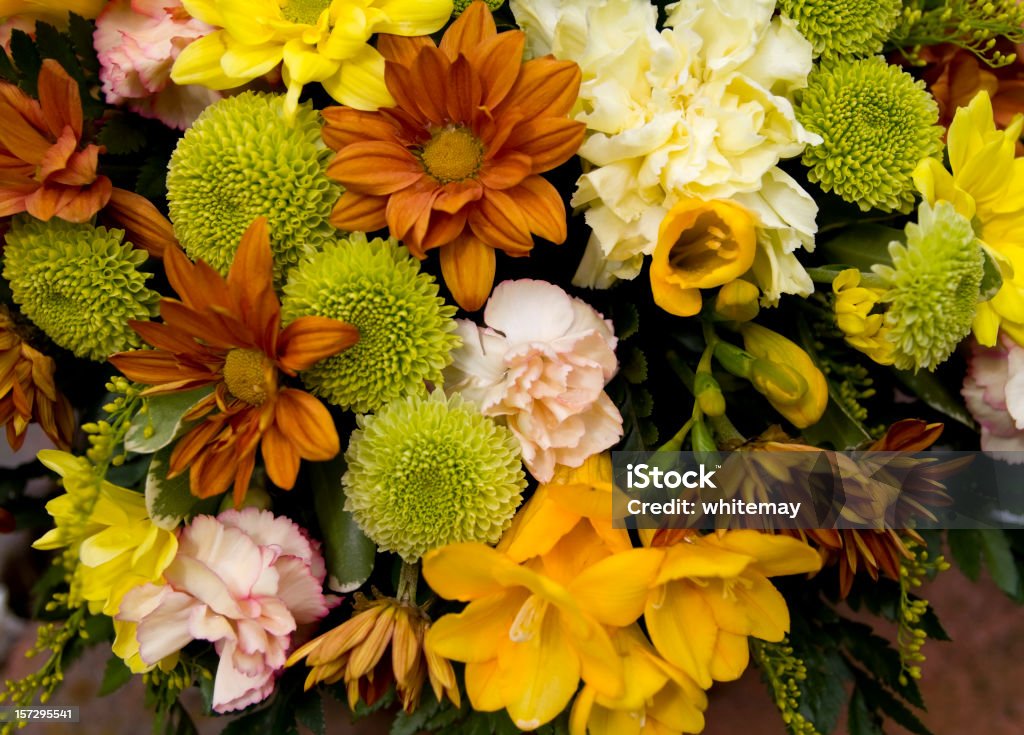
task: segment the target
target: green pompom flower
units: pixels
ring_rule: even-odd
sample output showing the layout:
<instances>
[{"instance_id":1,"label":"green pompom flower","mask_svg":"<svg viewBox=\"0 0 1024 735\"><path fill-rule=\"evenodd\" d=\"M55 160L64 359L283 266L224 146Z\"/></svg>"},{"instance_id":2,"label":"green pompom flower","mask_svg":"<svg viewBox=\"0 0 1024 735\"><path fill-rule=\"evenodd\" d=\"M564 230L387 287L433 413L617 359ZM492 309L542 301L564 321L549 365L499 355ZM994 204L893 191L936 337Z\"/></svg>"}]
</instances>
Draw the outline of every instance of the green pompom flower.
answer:
<instances>
[{"instance_id":1,"label":"green pompom flower","mask_svg":"<svg viewBox=\"0 0 1024 735\"><path fill-rule=\"evenodd\" d=\"M275 280L280 284L287 270L337 234L328 221L332 207L340 195L340 188L326 177L325 171L332 151L322 142L320 114L309 105L300 106L293 122L285 118L283 97L249 92L222 100L206 109L180 140L170 160L167 187L170 216L175 233L190 258L205 260L223 275L227 273L244 230L259 216L267 217L275 263Z\"/></svg>"},{"instance_id":2,"label":"green pompom flower","mask_svg":"<svg viewBox=\"0 0 1024 735\"><path fill-rule=\"evenodd\" d=\"M461 343L454 333L456 307L445 305L433 276L421 272L417 261L394 240L375 239L369 243L363 233L352 233L349 237L327 245L324 250L304 260L292 272L284 289L283 312L287 321L306 315L323 316L355 325L361 337L351 349L319 362L301 375L311 392L331 403L363 413L371 411L414 390L423 391L424 381L442 382L442 371L451 361L451 351Z\"/></svg>"},{"instance_id":3,"label":"green pompom flower","mask_svg":"<svg viewBox=\"0 0 1024 735\"><path fill-rule=\"evenodd\" d=\"M124 231L66 222L55 218L44 222L27 217L17 217L6 237L3 276L9 281L13 297L22 312L58 345L70 350L77 356L102 361L115 352L141 346L128 320L147 320L156 314L159 295L145 286L151 275L136 270L147 258L147 254L123 241Z\"/></svg>"},{"instance_id":4,"label":"green pompom flower","mask_svg":"<svg viewBox=\"0 0 1024 735\"><path fill-rule=\"evenodd\" d=\"M459 16L476 0L454 0L452 17L454 18ZM489 9L492 13L500 8L504 4L504 0L484 0Z\"/></svg>"},{"instance_id":5,"label":"green pompom flower","mask_svg":"<svg viewBox=\"0 0 1024 735\"><path fill-rule=\"evenodd\" d=\"M920 205L917 223L909 223L905 229L907 242L905 246L895 242L889 245L893 266L876 265L872 268L889 285L882 301L889 302L884 324L889 328L888 340L894 345L894 365L901 369L933 369L948 358L962 339L970 333L984 274L984 256L970 222L958 213L950 203L941 201L933 208L926 203Z\"/></svg>"},{"instance_id":6,"label":"green pompom flower","mask_svg":"<svg viewBox=\"0 0 1024 735\"><path fill-rule=\"evenodd\" d=\"M879 53L900 18L903 6L901 0L779 0L779 9L783 15L795 21L797 28L811 43L815 55L827 60L842 56L866 56Z\"/></svg>"},{"instance_id":7,"label":"green pompom flower","mask_svg":"<svg viewBox=\"0 0 1024 735\"><path fill-rule=\"evenodd\" d=\"M347 499L344 510L350 511L361 528L382 550L395 552L412 564L426 552L445 544L470 541L495 543L510 524L526 482L519 455L519 444L509 430L479 413L474 404L466 402L457 393L446 399L440 390L430 395L411 395L386 405L378 414L357 417L359 428L353 432L345 457L348 468L342 479Z\"/></svg>"},{"instance_id":8,"label":"green pompom flower","mask_svg":"<svg viewBox=\"0 0 1024 735\"><path fill-rule=\"evenodd\" d=\"M942 150L942 128L937 125L938 107L922 83L878 56L854 61L840 61L822 66L811 74L797 109L798 120L808 129L824 138L820 145L806 147L802 161L809 168L808 177L826 191L833 191L845 200L857 204L864 211L874 208L884 211L910 212L916 196L911 174L922 159L935 156Z\"/></svg>"}]
</instances>

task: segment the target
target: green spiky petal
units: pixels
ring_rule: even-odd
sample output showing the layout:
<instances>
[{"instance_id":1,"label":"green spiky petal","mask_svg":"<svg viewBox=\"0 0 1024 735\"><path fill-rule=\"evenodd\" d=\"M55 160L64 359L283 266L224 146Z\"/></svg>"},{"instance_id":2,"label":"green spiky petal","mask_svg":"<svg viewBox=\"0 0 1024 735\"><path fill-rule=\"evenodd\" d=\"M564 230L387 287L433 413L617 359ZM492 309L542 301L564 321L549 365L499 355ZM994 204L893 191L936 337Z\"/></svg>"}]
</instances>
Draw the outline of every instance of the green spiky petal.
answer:
<instances>
[{"instance_id":1,"label":"green spiky petal","mask_svg":"<svg viewBox=\"0 0 1024 735\"><path fill-rule=\"evenodd\" d=\"M348 468L342 479L347 499L345 506L365 533L383 550L397 552L406 562L414 562L429 550L450 543L473 541L495 543L510 524L526 484L516 439L508 429L481 415L473 404L464 401L458 393L446 399L440 390L430 395L412 395L388 404L375 415L360 416L345 456Z\"/></svg>"},{"instance_id":2,"label":"green spiky petal","mask_svg":"<svg viewBox=\"0 0 1024 735\"><path fill-rule=\"evenodd\" d=\"M222 100L206 109L179 142L170 162L167 183L169 210L175 233L190 258L204 260L226 275L243 232L257 216L267 217L275 263L275 279L281 283L287 270L337 234L327 220L341 190L324 174L332 151L322 142L320 114L308 104L300 106L293 122L285 118L283 97L249 92Z\"/></svg>"},{"instance_id":3,"label":"green spiky petal","mask_svg":"<svg viewBox=\"0 0 1024 735\"><path fill-rule=\"evenodd\" d=\"M901 16L902 4L901 0L779 0L779 9L783 15L795 21L798 31L811 42L815 55L827 60L842 56L865 56L879 53Z\"/></svg>"},{"instance_id":4,"label":"green spiky petal","mask_svg":"<svg viewBox=\"0 0 1024 735\"><path fill-rule=\"evenodd\" d=\"M949 202L939 201L934 209L925 202L919 207L918 223L909 223L905 229L907 242L905 246L894 242L889 247L893 267L877 265L872 269L890 285L883 300L889 303L884 322L889 328L889 339L894 345L895 367L902 369L933 369L948 358L962 339L970 333L984 273L984 255L970 223Z\"/></svg>"},{"instance_id":5,"label":"green spiky petal","mask_svg":"<svg viewBox=\"0 0 1024 735\"><path fill-rule=\"evenodd\" d=\"M394 240L375 239L369 243L363 233L352 233L349 237L327 245L323 251L309 257L291 272L283 301L284 316L289 321L304 315L317 315L351 323L359 329L360 339L351 349L319 362L301 375L311 391L331 403L363 413L375 410L385 403L413 391L423 391L424 381L442 382L442 369L451 362L451 351L461 343L455 334L454 307L445 305L433 276L421 272L417 261Z\"/></svg>"},{"instance_id":6,"label":"green spiky petal","mask_svg":"<svg viewBox=\"0 0 1024 735\"><path fill-rule=\"evenodd\" d=\"M842 60L821 66L811 74L797 109L798 120L809 130L822 136L823 143L805 149L803 162L809 169L807 178L866 211L873 208L885 211L909 212L915 200L912 173L921 160L938 154L942 147L937 104L922 83L878 56L854 61Z\"/></svg>"},{"instance_id":7,"label":"green spiky petal","mask_svg":"<svg viewBox=\"0 0 1024 735\"><path fill-rule=\"evenodd\" d=\"M147 320L156 314L159 295L145 286L151 274L140 273L137 268L147 259L147 254L123 241L124 231L67 222L57 219L43 222L27 217L17 217L6 237L3 276L9 281L13 297L23 314L30 319L58 345L81 357L102 361L115 352L140 346L139 339L129 325L129 320Z\"/></svg>"}]
</instances>

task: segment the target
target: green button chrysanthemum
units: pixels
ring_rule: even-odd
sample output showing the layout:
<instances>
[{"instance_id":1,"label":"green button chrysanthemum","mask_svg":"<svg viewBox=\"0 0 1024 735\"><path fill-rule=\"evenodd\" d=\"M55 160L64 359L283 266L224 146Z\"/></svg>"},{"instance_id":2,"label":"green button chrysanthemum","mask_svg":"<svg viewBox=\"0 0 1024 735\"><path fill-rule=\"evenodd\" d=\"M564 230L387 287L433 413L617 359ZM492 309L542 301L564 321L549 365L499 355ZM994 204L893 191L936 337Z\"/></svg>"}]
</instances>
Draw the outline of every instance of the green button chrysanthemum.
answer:
<instances>
[{"instance_id":1,"label":"green button chrysanthemum","mask_svg":"<svg viewBox=\"0 0 1024 735\"><path fill-rule=\"evenodd\" d=\"M475 0L454 0L452 17L459 17ZM504 0L484 0L489 9L493 12L499 9L504 4Z\"/></svg>"},{"instance_id":2,"label":"green button chrysanthemum","mask_svg":"<svg viewBox=\"0 0 1024 735\"><path fill-rule=\"evenodd\" d=\"M128 324L129 320L147 320L156 314L159 294L145 287L151 274L140 273L137 267L147 259L147 254L123 241L124 231L65 222L56 218L43 222L27 217L17 217L6 237L3 276L9 281L14 300L23 314L29 318L58 345L81 357L102 361L115 352L141 346L138 337Z\"/></svg>"},{"instance_id":3,"label":"green button chrysanthemum","mask_svg":"<svg viewBox=\"0 0 1024 735\"><path fill-rule=\"evenodd\" d=\"M808 177L827 191L833 191L845 200L858 204L863 211L872 210L909 212L916 196L911 174L921 160L938 154L942 147L937 105L922 83L878 56L854 61L843 60L823 65L811 74L797 109L798 120L808 129L824 138L820 145L806 147L802 161L809 168Z\"/></svg>"},{"instance_id":4,"label":"green button chrysanthemum","mask_svg":"<svg viewBox=\"0 0 1024 735\"><path fill-rule=\"evenodd\" d=\"M879 53L901 16L902 4L899 0L781 0L778 4L781 14L795 21L799 32L811 42L815 55L827 59L843 56L865 56Z\"/></svg>"},{"instance_id":5,"label":"green button chrysanthemum","mask_svg":"<svg viewBox=\"0 0 1024 735\"><path fill-rule=\"evenodd\" d=\"M425 552L445 544L468 541L495 543L510 524L526 484L516 439L508 429L481 415L473 404L464 401L458 393L446 399L440 390L430 395L411 395L386 405L375 415L360 416L345 456L348 468L342 479L347 498L345 507L363 530L382 550L397 552L407 562L416 562Z\"/></svg>"},{"instance_id":6,"label":"green button chrysanthemum","mask_svg":"<svg viewBox=\"0 0 1024 735\"><path fill-rule=\"evenodd\" d=\"M224 275L230 267L241 235L256 217L263 216L268 220L277 281L306 254L314 252L337 233L328 221L332 207L342 190L324 174L332 151L322 142L320 114L308 104L301 106L292 122L284 117L284 97L249 92L223 100L207 108L180 140L170 162L167 183L169 210L175 233L190 258L204 260Z\"/></svg>"},{"instance_id":7,"label":"green button chrysanthemum","mask_svg":"<svg viewBox=\"0 0 1024 735\"><path fill-rule=\"evenodd\" d=\"M883 299L889 305L884 319L894 348L895 367L902 369L932 369L947 359L962 339L970 333L984 273L984 256L971 224L947 202L938 202L934 209L925 202L919 207L918 222L906 225L907 244L892 243L889 248L893 266L876 265L872 269L885 280L889 287Z\"/></svg>"},{"instance_id":8,"label":"green button chrysanthemum","mask_svg":"<svg viewBox=\"0 0 1024 735\"><path fill-rule=\"evenodd\" d=\"M310 391L331 403L363 413L376 410L380 406L412 391L422 391L425 381L442 382L442 369L451 362L451 352L461 342L454 333L456 307L445 305L433 276L421 272L417 261L394 240L375 239L369 242L363 233L353 233L348 237L327 245L324 250L303 260L290 274L283 300L283 312L287 321L303 316L316 315L351 323L359 329L360 339L352 348L318 363L301 375Z\"/></svg>"}]
</instances>

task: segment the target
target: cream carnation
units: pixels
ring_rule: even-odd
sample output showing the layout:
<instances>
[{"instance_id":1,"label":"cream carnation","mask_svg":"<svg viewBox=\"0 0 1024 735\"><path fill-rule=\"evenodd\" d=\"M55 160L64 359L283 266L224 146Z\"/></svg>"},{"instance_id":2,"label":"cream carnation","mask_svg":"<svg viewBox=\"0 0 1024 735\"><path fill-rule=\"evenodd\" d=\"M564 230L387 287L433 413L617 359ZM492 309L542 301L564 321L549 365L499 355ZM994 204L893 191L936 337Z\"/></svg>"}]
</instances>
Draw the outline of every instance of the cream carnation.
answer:
<instances>
[{"instance_id":1,"label":"cream carnation","mask_svg":"<svg viewBox=\"0 0 1024 735\"><path fill-rule=\"evenodd\" d=\"M206 107L221 98L221 93L196 85L181 86L170 81L170 71L180 51L192 41L210 33L214 28L188 15L180 0L113 0L97 18L94 40L100 64L100 78L106 101L110 104L127 104L132 110L145 117L158 119L168 126L185 130Z\"/></svg>"},{"instance_id":2,"label":"cream carnation","mask_svg":"<svg viewBox=\"0 0 1024 735\"><path fill-rule=\"evenodd\" d=\"M577 61L584 75L575 117L588 125L588 134L579 155L593 167L581 177L571 204L588 207L586 217L593 234L574 283L607 288L617 278L633 278L639 273L644 255L653 253L662 217L682 198L733 199L756 215L759 227L759 252L753 272L768 302L774 302L782 292L807 295L814 289L793 251L814 246L816 204L793 179L776 167L780 160L799 155L807 144L820 141L798 123L788 95L805 85L812 61L811 45L787 18L773 17L775 3L768 0L733 3L722 0L699 0L675 5L662 32L656 31L657 9L645 0L511 0L512 11L528 35L530 52Z\"/></svg>"},{"instance_id":3,"label":"cream carnation","mask_svg":"<svg viewBox=\"0 0 1024 735\"><path fill-rule=\"evenodd\" d=\"M284 667L296 625L317 621L328 613L330 601L321 593L326 570L317 542L311 541L293 521L253 507L239 511L231 510L216 516L198 516L180 533L178 553L164 573L164 585L145 584L126 593L117 616L119 634L113 650L132 665L138 661L150 668L195 640L212 641L220 659L214 682L213 709L222 713L240 709L263 700L272 692L277 673Z\"/></svg>"},{"instance_id":4,"label":"cream carnation","mask_svg":"<svg viewBox=\"0 0 1024 735\"><path fill-rule=\"evenodd\" d=\"M590 456L611 447L623 434L621 415L603 389L617 370L616 341L611 324L590 306L552 284L535 280L505 281L495 289L484 311L485 329L461 319L457 331L464 345L453 353L453 363L446 371L445 388L478 403L485 416L502 417L521 445L524 463L534 477L543 482L551 480L556 464L577 468Z\"/></svg>"}]
</instances>

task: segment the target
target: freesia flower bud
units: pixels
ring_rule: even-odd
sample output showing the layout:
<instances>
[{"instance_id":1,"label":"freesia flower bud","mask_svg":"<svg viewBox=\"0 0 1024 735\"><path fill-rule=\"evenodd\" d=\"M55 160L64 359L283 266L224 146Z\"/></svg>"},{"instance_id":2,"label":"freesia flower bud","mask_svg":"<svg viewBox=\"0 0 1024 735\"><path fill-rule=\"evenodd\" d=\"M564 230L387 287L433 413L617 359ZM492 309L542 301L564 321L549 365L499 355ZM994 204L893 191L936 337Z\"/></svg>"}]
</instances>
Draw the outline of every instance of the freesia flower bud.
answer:
<instances>
[{"instance_id":1,"label":"freesia flower bud","mask_svg":"<svg viewBox=\"0 0 1024 735\"><path fill-rule=\"evenodd\" d=\"M717 295L715 303L715 315L723 320L741 322L749 321L756 317L759 312L758 300L761 293L756 285L746 280L738 279L722 286Z\"/></svg>"},{"instance_id":2,"label":"freesia flower bud","mask_svg":"<svg viewBox=\"0 0 1024 735\"><path fill-rule=\"evenodd\" d=\"M824 375L815 365L808 354L796 344L774 331L753 323L746 323L741 329L745 349L758 359L751 368L751 379L754 387L765 396L776 410L797 427L802 429L812 425L820 419L828 403L828 388Z\"/></svg>"},{"instance_id":3,"label":"freesia flower bud","mask_svg":"<svg viewBox=\"0 0 1024 735\"><path fill-rule=\"evenodd\" d=\"M725 410L725 401L718 383L709 372L698 372L695 381L694 391L702 412L709 416L721 416Z\"/></svg>"}]
</instances>

